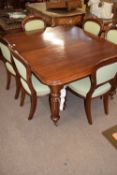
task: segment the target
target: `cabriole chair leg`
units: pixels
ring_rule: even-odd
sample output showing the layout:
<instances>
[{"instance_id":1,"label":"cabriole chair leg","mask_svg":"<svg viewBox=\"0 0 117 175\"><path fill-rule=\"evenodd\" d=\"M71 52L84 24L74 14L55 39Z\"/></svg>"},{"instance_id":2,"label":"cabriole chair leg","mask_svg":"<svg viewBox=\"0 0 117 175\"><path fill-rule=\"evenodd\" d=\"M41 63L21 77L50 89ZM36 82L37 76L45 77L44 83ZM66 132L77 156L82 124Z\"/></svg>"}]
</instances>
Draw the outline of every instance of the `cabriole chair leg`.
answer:
<instances>
[{"instance_id":1,"label":"cabriole chair leg","mask_svg":"<svg viewBox=\"0 0 117 175\"><path fill-rule=\"evenodd\" d=\"M23 106L24 104L25 96L26 94L24 89L22 87L21 90L21 97L20 106Z\"/></svg>"},{"instance_id":2,"label":"cabriole chair leg","mask_svg":"<svg viewBox=\"0 0 117 175\"><path fill-rule=\"evenodd\" d=\"M21 85L20 84L20 80L17 78L15 78L16 82L16 88L15 99L18 99L20 93L20 89Z\"/></svg>"},{"instance_id":3,"label":"cabriole chair leg","mask_svg":"<svg viewBox=\"0 0 117 175\"><path fill-rule=\"evenodd\" d=\"M6 89L9 90L10 86L11 79L11 75L7 70L7 80Z\"/></svg>"},{"instance_id":4,"label":"cabriole chair leg","mask_svg":"<svg viewBox=\"0 0 117 175\"><path fill-rule=\"evenodd\" d=\"M85 110L87 118L89 124L92 124L92 120L91 111L91 100L87 100L87 98L84 102Z\"/></svg>"},{"instance_id":5,"label":"cabriole chair leg","mask_svg":"<svg viewBox=\"0 0 117 175\"><path fill-rule=\"evenodd\" d=\"M31 97L30 95L31 101L31 106L29 115L28 120L31 120L33 117L34 113L36 109L37 103L37 96L36 95L32 95Z\"/></svg>"},{"instance_id":6,"label":"cabriole chair leg","mask_svg":"<svg viewBox=\"0 0 117 175\"><path fill-rule=\"evenodd\" d=\"M108 110L109 112L108 107L108 99L109 95L107 94L103 96L103 101L105 114L108 114Z\"/></svg>"}]
</instances>

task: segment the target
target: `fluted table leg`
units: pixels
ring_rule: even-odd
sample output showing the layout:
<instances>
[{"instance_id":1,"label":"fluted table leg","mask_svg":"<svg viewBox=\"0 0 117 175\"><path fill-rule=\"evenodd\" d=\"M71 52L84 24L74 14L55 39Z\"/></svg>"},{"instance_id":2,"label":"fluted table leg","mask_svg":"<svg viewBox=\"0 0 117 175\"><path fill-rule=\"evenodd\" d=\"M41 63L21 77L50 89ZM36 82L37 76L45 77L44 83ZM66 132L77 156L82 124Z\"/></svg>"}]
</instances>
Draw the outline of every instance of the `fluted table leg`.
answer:
<instances>
[{"instance_id":1,"label":"fluted table leg","mask_svg":"<svg viewBox=\"0 0 117 175\"><path fill-rule=\"evenodd\" d=\"M55 125L57 125L59 118L60 120L59 110L60 112L59 107L59 103L60 91L62 88L62 86L58 86L60 85L56 86L52 86L50 87L51 89L50 106L51 106L51 118Z\"/></svg>"}]
</instances>

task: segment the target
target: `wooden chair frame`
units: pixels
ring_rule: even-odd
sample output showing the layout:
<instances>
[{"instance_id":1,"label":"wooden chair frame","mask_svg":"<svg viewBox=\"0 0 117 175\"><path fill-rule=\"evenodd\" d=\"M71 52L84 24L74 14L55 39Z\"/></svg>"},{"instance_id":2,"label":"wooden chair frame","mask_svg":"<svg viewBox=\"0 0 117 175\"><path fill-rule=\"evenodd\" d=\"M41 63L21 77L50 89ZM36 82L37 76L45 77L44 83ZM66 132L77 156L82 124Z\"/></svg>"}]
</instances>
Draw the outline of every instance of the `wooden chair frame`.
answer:
<instances>
[{"instance_id":1,"label":"wooden chair frame","mask_svg":"<svg viewBox=\"0 0 117 175\"><path fill-rule=\"evenodd\" d=\"M15 70L15 66L11 56L10 60L11 58L11 62L5 59L7 58L3 58L5 57L3 56L1 51L2 59L2 60L4 64L6 69L7 77L6 89L8 90L10 87L11 81L11 77L14 77L15 78L16 86L15 98L16 100L19 96L20 90L20 83L18 75L16 71L15 71L16 75L16 76L9 71L6 66L6 62L8 62L13 68ZM9 44L7 40L4 38L0 37L0 43L4 44L5 46L9 48Z\"/></svg>"},{"instance_id":2,"label":"wooden chair frame","mask_svg":"<svg viewBox=\"0 0 117 175\"><path fill-rule=\"evenodd\" d=\"M85 99L83 96L84 100L84 105L87 118L89 124L92 124L91 106L91 100L93 99L92 95L94 91L95 90L100 86L101 86L107 82L102 83L98 85L97 86L96 79L96 73L97 69L98 69L109 64L111 64L115 62L117 62L117 58L114 58L114 59L103 61L97 64L92 72L92 74L90 76L91 83L91 87L89 91L86 96L86 97ZM117 72L114 78L109 80L110 81L106 81L109 82L111 85L111 89L100 97L104 98L103 99L104 108L105 114L108 114L109 109L108 108L108 98L110 94L110 92L112 92L116 90L117 86ZM81 97L82 97L82 96L79 94L75 92L71 89L69 87L67 88L75 94ZM93 97L96 98L101 96L95 96L97 97Z\"/></svg>"},{"instance_id":3,"label":"wooden chair frame","mask_svg":"<svg viewBox=\"0 0 117 175\"><path fill-rule=\"evenodd\" d=\"M117 30L117 23L116 22L112 24L105 33L105 39L106 39L109 31L112 30ZM116 90L112 90L110 93L111 98L113 99L113 97L116 93ZM114 43L113 42L113 44L114 44Z\"/></svg>"},{"instance_id":4,"label":"wooden chair frame","mask_svg":"<svg viewBox=\"0 0 117 175\"><path fill-rule=\"evenodd\" d=\"M35 20L40 20L44 22L44 28L43 29L39 29L39 30L44 31L46 29L47 25L43 18L39 16L33 15L29 15L25 17L22 22L22 28L25 32L25 24L28 22Z\"/></svg>"},{"instance_id":5,"label":"wooden chair frame","mask_svg":"<svg viewBox=\"0 0 117 175\"><path fill-rule=\"evenodd\" d=\"M106 39L109 31L112 30L117 30L117 23L113 23L107 30L105 33L105 39Z\"/></svg>"},{"instance_id":6,"label":"wooden chair frame","mask_svg":"<svg viewBox=\"0 0 117 175\"><path fill-rule=\"evenodd\" d=\"M98 19L99 18L88 17L86 18L85 18L82 24L82 28L84 28L85 23L89 21L97 23L100 27L100 30L98 36L102 36L101 35L103 31L103 25L105 24L101 23L103 22Z\"/></svg>"},{"instance_id":7,"label":"wooden chair frame","mask_svg":"<svg viewBox=\"0 0 117 175\"><path fill-rule=\"evenodd\" d=\"M20 74L18 70L17 71L18 75L19 73L19 77L23 79L28 85L31 92L31 94L30 94L26 91L25 90L22 85L21 83L21 97L20 106L23 106L24 104L25 96L26 94L30 96L31 104L31 106L29 114L28 120L31 120L33 117L34 113L36 109L37 103L37 95L35 89L33 87L31 79L31 76L33 72L32 72L30 64L18 53L14 47L10 45L10 48L12 55L13 56L19 61L23 64L26 70L26 77L27 75L26 79L27 77L26 81Z\"/></svg>"}]
</instances>

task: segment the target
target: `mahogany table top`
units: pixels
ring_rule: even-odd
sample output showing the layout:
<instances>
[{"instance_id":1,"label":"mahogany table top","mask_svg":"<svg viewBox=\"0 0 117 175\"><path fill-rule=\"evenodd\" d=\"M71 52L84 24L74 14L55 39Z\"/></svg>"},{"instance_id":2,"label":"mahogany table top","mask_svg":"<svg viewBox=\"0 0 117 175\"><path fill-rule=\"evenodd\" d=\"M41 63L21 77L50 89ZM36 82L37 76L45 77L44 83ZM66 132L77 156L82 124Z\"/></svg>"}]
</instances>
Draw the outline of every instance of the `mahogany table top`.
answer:
<instances>
[{"instance_id":1,"label":"mahogany table top","mask_svg":"<svg viewBox=\"0 0 117 175\"><path fill-rule=\"evenodd\" d=\"M117 56L117 46L109 42L102 38L95 37L85 32L81 29L77 27L67 27L59 26L54 28L49 27L42 33L37 32L33 33L28 33L22 32L18 34L10 35L6 36L7 40L12 44L16 44L17 49L22 55L30 64L33 70L37 75L42 82L46 84L51 86L62 85L72 81L76 80L85 76L90 75L93 69L98 62L106 59L110 59Z\"/></svg>"}]
</instances>

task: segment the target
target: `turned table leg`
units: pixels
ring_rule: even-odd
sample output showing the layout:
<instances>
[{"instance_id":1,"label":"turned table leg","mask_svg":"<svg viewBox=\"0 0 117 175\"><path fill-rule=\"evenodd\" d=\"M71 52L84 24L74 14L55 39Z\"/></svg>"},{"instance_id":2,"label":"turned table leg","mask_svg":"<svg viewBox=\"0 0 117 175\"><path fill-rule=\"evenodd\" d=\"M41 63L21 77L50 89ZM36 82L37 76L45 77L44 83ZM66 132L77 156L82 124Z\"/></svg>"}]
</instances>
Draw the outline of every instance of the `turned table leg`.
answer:
<instances>
[{"instance_id":1,"label":"turned table leg","mask_svg":"<svg viewBox=\"0 0 117 175\"><path fill-rule=\"evenodd\" d=\"M59 108L60 90L61 90L63 86L59 86L61 85L57 86L52 86L50 87L51 91L50 101L51 113L51 118L55 125L57 125L57 123L60 118L59 111L60 111Z\"/></svg>"}]
</instances>

